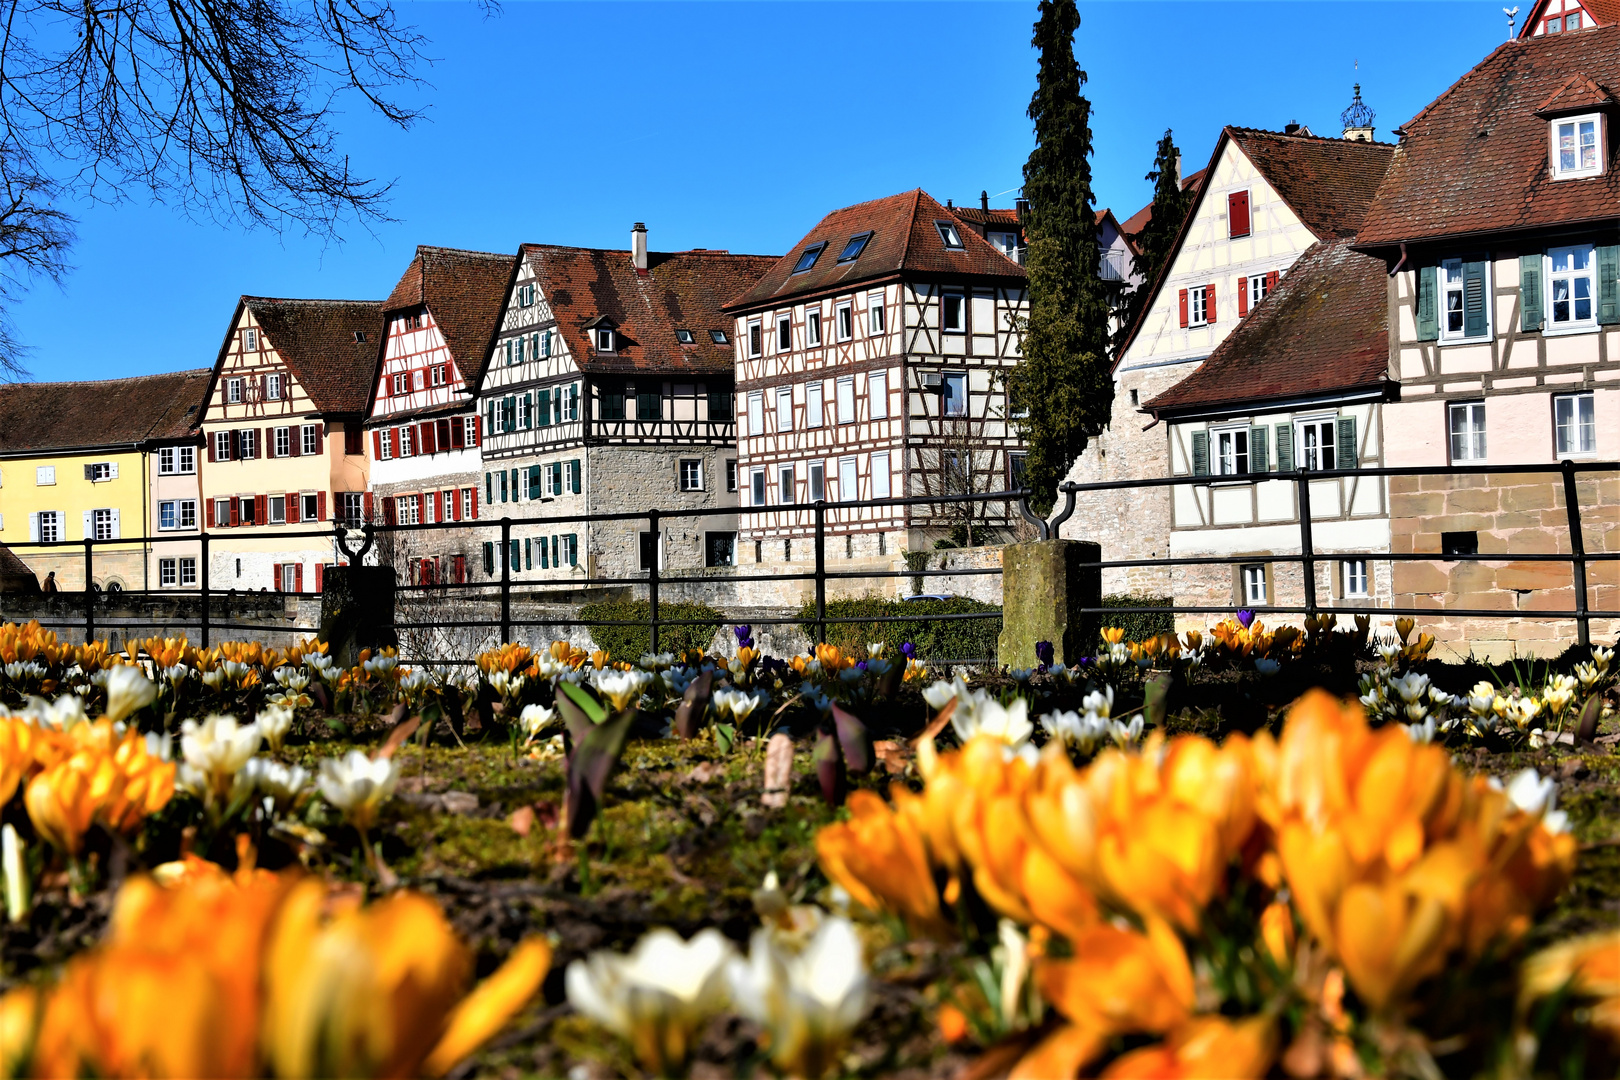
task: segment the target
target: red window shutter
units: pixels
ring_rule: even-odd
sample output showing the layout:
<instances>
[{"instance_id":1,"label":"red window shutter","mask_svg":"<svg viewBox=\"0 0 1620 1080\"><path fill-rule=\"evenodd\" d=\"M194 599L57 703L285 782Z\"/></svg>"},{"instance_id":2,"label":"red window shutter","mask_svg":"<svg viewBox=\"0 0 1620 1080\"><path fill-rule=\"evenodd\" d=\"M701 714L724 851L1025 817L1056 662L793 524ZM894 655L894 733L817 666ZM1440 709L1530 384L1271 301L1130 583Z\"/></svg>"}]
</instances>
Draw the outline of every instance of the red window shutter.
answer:
<instances>
[{"instance_id":1,"label":"red window shutter","mask_svg":"<svg viewBox=\"0 0 1620 1080\"><path fill-rule=\"evenodd\" d=\"M464 447L465 441L465 419L459 417L449 422L449 437L448 441L451 448L460 449Z\"/></svg>"},{"instance_id":2,"label":"red window shutter","mask_svg":"<svg viewBox=\"0 0 1620 1080\"><path fill-rule=\"evenodd\" d=\"M362 502L364 520L369 521L373 518L374 506L373 494L365 491Z\"/></svg>"},{"instance_id":3,"label":"red window shutter","mask_svg":"<svg viewBox=\"0 0 1620 1080\"><path fill-rule=\"evenodd\" d=\"M1248 312L1248 287L1249 279L1246 277L1238 277L1238 294L1237 298L1238 306L1238 314L1240 318L1245 317Z\"/></svg>"},{"instance_id":4,"label":"red window shutter","mask_svg":"<svg viewBox=\"0 0 1620 1080\"><path fill-rule=\"evenodd\" d=\"M380 430L373 430L373 439L374 449L373 451L374 459L380 460L382 457L382 435L384 433Z\"/></svg>"},{"instance_id":5,"label":"red window shutter","mask_svg":"<svg viewBox=\"0 0 1620 1080\"><path fill-rule=\"evenodd\" d=\"M302 563L299 563L294 565L295 579L295 590L299 593L303 593Z\"/></svg>"},{"instance_id":6,"label":"red window shutter","mask_svg":"<svg viewBox=\"0 0 1620 1080\"><path fill-rule=\"evenodd\" d=\"M255 524L260 525L266 524L268 521L267 509L268 505L268 495L258 495L254 497L255 506L254 517Z\"/></svg>"},{"instance_id":7,"label":"red window shutter","mask_svg":"<svg viewBox=\"0 0 1620 1080\"><path fill-rule=\"evenodd\" d=\"M420 454L429 455L434 454L433 437L433 428L430 423L416 425L418 446Z\"/></svg>"},{"instance_id":8,"label":"red window shutter","mask_svg":"<svg viewBox=\"0 0 1620 1080\"><path fill-rule=\"evenodd\" d=\"M205 509L206 527L212 529L216 527L215 522L215 505L213 499L205 500Z\"/></svg>"},{"instance_id":9,"label":"red window shutter","mask_svg":"<svg viewBox=\"0 0 1620 1080\"><path fill-rule=\"evenodd\" d=\"M318 446L322 445L325 433L324 424L318 423L314 425L316 429L316 435Z\"/></svg>"},{"instance_id":10,"label":"red window shutter","mask_svg":"<svg viewBox=\"0 0 1620 1080\"><path fill-rule=\"evenodd\" d=\"M285 501L285 517L288 524L296 524L300 522L300 496L296 493L288 493L283 496Z\"/></svg>"},{"instance_id":11,"label":"red window shutter","mask_svg":"<svg viewBox=\"0 0 1620 1080\"><path fill-rule=\"evenodd\" d=\"M481 417L475 416L473 419L473 447L481 446L482 432L482 421Z\"/></svg>"},{"instance_id":12,"label":"red window shutter","mask_svg":"<svg viewBox=\"0 0 1620 1080\"><path fill-rule=\"evenodd\" d=\"M259 395L261 401L265 400L265 396L267 391L267 378L262 373L259 377Z\"/></svg>"},{"instance_id":13,"label":"red window shutter","mask_svg":"<svg viewBox=\"0 0 1620 1080\"><path fill-rule=\"evenodd\" d=\"M1205 286L1206 318L1207 323L1213 324L1217 321L1216 306L1216 292L1214 284Z\"/></svg>"},{"instance_id":14,"label":"red window shutter","mask_svg":"<svg viewBox=\"0 0 1620 1080\"><path fill-rule=\"evenodd\" d=\"M1250 232L1249 193L1245 191L1229 193L1229 237L1236 238L1248 236Z\"/></svg>"},{"instance_id":15,"label":"red window shutter","mask_svg":"<svg viewBox=\"0 0 1620 1080\"><path fill-rule=\"evenodd\" d=\"M449 502L444 517L448 520L461 521L462 517L461 499L459 491L451 490L444 493L445 499Z\"/></svg>"},{"instance_id":16,"label":"red window shutter","mask_svg":"<svg viewBox=\"0 0 1620 1080\"><path fill-rule=\"evenodd\" d=\"M385 496L383 500L383 507L384 523L388 525L395 525L397 522L395 497L389 496Z\"/></svg>"},{"instance_id":17,"label":"red window shutter","mask_svg":"<svg viewBox=\"0 0 1620 1080\"><path fill-rule=\"evenodd\" d=\"M327 499L325 490L317 493L317 521L324 521L328 519L327 514Z\"/></svg>"},{"instance_id":18,"label":"red window shutter","mask_svg":"<svg viewBox=\"0 0 1620 1080\"><path fill-rule=\"evenodd\" d=\"M293 457L302 457L302 425L293 424L289 428L289 454Z\"/></svg>"},{"instance_id":19,"label":"red window shutter","mask_svg":"<svg viewBox=\"0 0 1620 1080\"><path fill-rule=\"evenodd\" d=\"M471 504L472 512L472 518L477 520L478 514L478 489L475 487L469 489L472 494Z\"/></svg>"},{"instance_id":20,"label":"red window shutter","mask_svg":"<svg viewBox=\"0 0 1620 1080\"><path fill-rule=\"evenodd\" d=\"M1269 295L1270 290L1275 289L1278 283L1279 275L1277 271L1271 271L1266 274L1266 284Z\"/></svg>"},{"instance_id":21,"label":"red window shutter","mask_svg":"<svg viewBox=\"0 0 1620 1080\"><path fill-rule=\"evenodd\" d=\"M320 593L324 593L324 574L325 564L317 563L315 566L315 592Z\"/></svg>"},{"instance_id":22,"label":"red window shutter","mask_svg":"<svg viewBox=\"0 0 1620 1080\"><path fill-rule=\"evenodd\" d=\"M278 563L273 563L273 585L274 591L282 591L282 564Z\"/></svg>"},{"instance_id":23,"label":"red window shutter","mask_svg":"<svg viewBox=\"0 0 1620 1080\"><path fill-rule=\"evenodd\" d=\"M207 447L208 461L212 463L216 462L216 439L212 433L208 433L204 436Z\"/></svg>"},{"instance_id":24,"label":"red window shutter","mask_svg":"<svg viewBox=\"0 0 1620 1080\"><path fill-rule=\"evenodd\" d=\"M240 524L240 516L239 512L240 502L239 498L233 496L230 500L230 526L236 526Z\"/></svg>"},{"instance_id":25,"label":"red window shutter","mask_svg":"<svg viewBox=\"0 0 1620 1080\"><path fill-rule=\"evenodd\" d=\"M1189 325L1189 301L1187 288L1179 290L1180 326L1186 329Z\"/></svg>"},{"instance_id":26,"label":"red window shutter","mask_svg":"<svg viewBox=\"0 0 1620 1080\"><path fill-rule=\"evenodd\" d=\"M436 443L438 451L443 451L452 447L451 429L461 421L438 420L436 424Z\"/></svg>"}]
</instances>

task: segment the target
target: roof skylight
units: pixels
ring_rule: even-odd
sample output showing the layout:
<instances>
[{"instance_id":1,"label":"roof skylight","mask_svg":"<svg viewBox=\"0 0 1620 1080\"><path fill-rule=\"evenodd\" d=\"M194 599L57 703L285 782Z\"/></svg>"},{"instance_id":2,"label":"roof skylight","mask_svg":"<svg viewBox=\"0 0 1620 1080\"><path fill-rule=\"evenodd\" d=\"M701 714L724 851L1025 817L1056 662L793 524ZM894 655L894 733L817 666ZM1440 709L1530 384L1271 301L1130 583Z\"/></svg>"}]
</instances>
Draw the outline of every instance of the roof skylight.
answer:
<instances>
[{"instance_id":1,"label":"roof skylight","mask_svg":"<svg viewBox=\"0 0 1620 1080\"><path fill-rule=\"evenodd\" d=\"M964 246L959 230L954 222L936 220L935 224L945 247L952 250L961 250Z\"/></svg>"},{"instance_id":2,"label":"roof skylight","mask_svg":"<svg viewBox=\"0 0 1620 1080\"><path fill-rule=\"evenodd\" d=\"M838 257L837 262L842 263L852 262L858 258L873 235L872 231L868 230L851 237Z\"/></svg>"},{"instance_id":3,"label":"roof skylight","mask_svg":"<svg viewBox=\"0 0 1620 1080\"><path fill-rule=\"evenodd\" d=\"M676 331L676 336L679 343L685 345L694 344L694 336L690 330L678 328Z\"/></svg>"},{"instance_id":4,"label":"roof skylight","mask_svg":"<svg viewBox=\"0 0 1620 1080\"><path fill-rule=\"evenodd\" d=\"M812 268L826 246L826 242L820 242L810 246L802 253L793 270L793 275L805 272Z\"/></svg>"}]
</instances>

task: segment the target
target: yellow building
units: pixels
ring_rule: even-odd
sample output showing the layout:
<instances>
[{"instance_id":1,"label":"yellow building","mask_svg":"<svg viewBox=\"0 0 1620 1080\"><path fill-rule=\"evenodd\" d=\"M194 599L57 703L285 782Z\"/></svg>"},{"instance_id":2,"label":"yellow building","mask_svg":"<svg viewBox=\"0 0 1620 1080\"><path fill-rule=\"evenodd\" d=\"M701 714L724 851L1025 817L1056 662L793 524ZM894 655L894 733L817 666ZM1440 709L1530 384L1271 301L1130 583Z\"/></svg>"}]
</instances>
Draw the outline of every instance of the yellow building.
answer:
<instances>
[{"instance_id":1,"label":"yellow building","mask_svg":"<svg viewBox=\"0 0 1620 1080\"><path fill-rule=\"evenodd\" d=\"M82 592L86 581L86 540L92 540L89 579L96 588L128 591L160 588L155 556L168 542L148 538L196 532L198 423L209 373L206 369L116 380L66 383L22 383L0 386L0 537L44 582L53 572L58 589ZM161 469L166 492L162 518L154 494ZM189 477L174 474L187 457L192 462Z\"/></svg>"}]
</instances>

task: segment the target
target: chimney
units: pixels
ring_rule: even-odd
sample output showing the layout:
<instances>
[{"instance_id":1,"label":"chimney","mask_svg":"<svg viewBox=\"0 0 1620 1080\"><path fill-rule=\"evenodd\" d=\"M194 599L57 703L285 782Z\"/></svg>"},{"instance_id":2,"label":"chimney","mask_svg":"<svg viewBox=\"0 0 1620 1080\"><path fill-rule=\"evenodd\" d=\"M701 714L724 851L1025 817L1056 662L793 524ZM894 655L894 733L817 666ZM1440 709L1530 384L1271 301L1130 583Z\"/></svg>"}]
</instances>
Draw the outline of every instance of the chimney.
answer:
<instances>
[{"instance_id":1,"label":"chimney","mask_svg":"<svg viewBox=\"0 0 1620 1080\"><path fill-rule=\"evenodd\" d=\"M987 212L989 209L989 198L986 190L981 190L981 210Z\"/></svg>"},{"instance_id":2,"label":"chimney","mask_svg":"<svg viewBox=\"0 0 1620 1080\"><path fill-rule=\"evenodd\" d=\"M1029 212L1030 206L1028 198L1018 197L1015 201L1015 208L1017 219L1020 223L1024 222Z\"/></svg>"},{"instance_id":3,"label":"chimney","mask_svg":"<svg viewBox=\"0 0 1620 1080\"><path fill-rule=\"evenodd\" d=\"M631 240L631 250L633 267L639 275L645 275L648 271L647 229L644 223L637 222L633 224Z\"/></svg>"},{"instance_id":4,"label":"chimney","mask_svg":"<svg viewBox=\"0 0 1620 1080\"><path fill-rule=\"evenodd\" d=\"M1299 122L1291 120L1285 127L1284 132L1287 135L1294 135L1298 133L1300 128Z\"/></svg>"}]
</instances>

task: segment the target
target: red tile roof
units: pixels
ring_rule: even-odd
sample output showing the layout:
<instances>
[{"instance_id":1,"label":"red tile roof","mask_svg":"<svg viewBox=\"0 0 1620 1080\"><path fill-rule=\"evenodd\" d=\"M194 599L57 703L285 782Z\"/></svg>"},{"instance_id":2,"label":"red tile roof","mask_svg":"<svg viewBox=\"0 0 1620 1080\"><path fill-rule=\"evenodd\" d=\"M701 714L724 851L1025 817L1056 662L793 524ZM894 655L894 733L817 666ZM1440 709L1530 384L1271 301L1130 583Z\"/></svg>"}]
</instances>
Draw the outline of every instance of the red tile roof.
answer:
<instances>
[{"instance_id":1,"label":"red tile roof","mask_svg":"<svg viewBox=\"0 0 1620 1080\"><path fill-rule=\"evenodd\" d=\"M745 294L726 305L728 311L743 311L770 306L785 299L834 291L863 282L905 274L924 276L981 276L1025 280L1026 271L971 229L958 229L963 245L961 250L947 250L934 222L951 220L953 213L919 188L907 192L837 210L824 217ZM873 235L859 257L847 263L838 263L838 256L850 238L869 230ZM819 242L826 245L812 268L800 274L792 273L804 250Z\"/></svg>"},{"instance_id":2,"label":"red tile roof","mask_svg":"<svg viewBox=\"0 0 1620 1080\"><path fill-rule=\"evenodd\" d=\"M380 352L383 330L382 304L377 301L313 300L243 296L215 366L216 378L239 320L242 305L252 312L267 340L298 381L318 411L330 414L362 413L365 409Z\"/></svg>"},{"instance_id":3,"label":"red tile roof","mask_svg":"<svg viewBox=\"0 0 1620 1080\"><path fill-rule=\"evenodd\" d=\"M178 441L191 438L199 423L212 372L209 368L113 380L48 383L27 382L0 385L0 454L7 454Z\"/></svg>"},{"instance_id":4,"label":"red tile roof","mask_svg":"<svg viewBox=\"0 0 1620 1080\"><path fill-rule=\"evenodd\" d=\"M1129 238L1133 238L1143 230L1151 220L1153 203L1149 203L1127 219L1121 225L1121 231ZM1183 191L1193 190L1195 195L1208 171L1206 167L1184 177L1181 186Z\"/></svg>"},{"instance_id":5,"label":"red tile roof","mask_svg":"<svg viewBox=\"0 0 1620 1080\"><path fill-rule=\"evenodd\" d=\"M465 381L474 386L494 340L517 269L517 256L420 245L414 258L382 307L389 314L426 306Z\"/></svg>"},{"instance_id":6,"label":"red tile roof","mask_svg":"<svg viewBox=\"0 0 1620 1080\"><path fill-rule=\"evenodd\" d=\"M636 273L630 251L527 244L521 249L574 357L583 369L596 372L629 371L702 374L732 374L735 363L732 319L723 309L726 301L749 290L777 260L774 256L737 255L722 251L649 252L646 276ZM614 355L596 354L587 327L604 316L617 325L620 346ZM693 345L681 345L675 332L688 329L694 338ZM714 342L712 331L724 332L727 344Z\"/></svg>"},{"instance_id":7,"label":"red tile roof","mask_svg":"<svg viewBox=\"0 0 1620 1080\"><path fill-rule=\"evenodd\" d=\"M1620 25L1505 42L1402 128L1402 142L1356 239L1364 247L1485 232L1505 232L1620 216L1620 139L1608 138L1608 167L1602 176L1554 181L1550 174L1548 121L1536 115L1538 107L1556 97L1576 75L1605 88L1620 88L1620 29Z\"/></svg>"},{"instance_id":8,"label":"red tile roof","mask_svg":"<svg viewBox=\"0 0 1620 1080\"><path fill-rule=\"evenodd\" d=\"M1280 281L1276 289L1242 321L1195 372L1145 404L1144 409L1158 416L1218 410L1225 405L1240 413L1256 403L1384 387L1389 366L1387 280L1385 261L1351 250L1349 239L1330 239L1311 246Z\"/></svg>"},{"instance_id":9,"label":"red tile roof","mask_svg":"<svg viewBox=\"0 0 1620 1080\"><path fill-rule=\"evenodd\" d=\"M1620 21L1620 0L1582 0L1582 4L1588 14L1596 21L1597 25L1607 26ZM1543 19L1549 0L1538 0L1529 10L1519 31L1518 37L1525 38L1532 37L1537 26Z\"/></svg>"},{"instance_id":10,"label":"red tile roof","mask_svg":"<svg viewBox=\"0 0 1620 1080\"><path fill-rule=\"evenodd\" d=\"M980 225L1006 224L1017 225L1018 221L1016 208L992 208L986 209L962 206L954 206L946 208L962 221Z\"/></svg>"}]
</instances>

